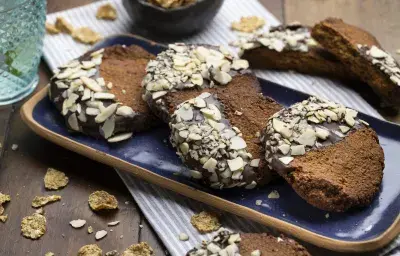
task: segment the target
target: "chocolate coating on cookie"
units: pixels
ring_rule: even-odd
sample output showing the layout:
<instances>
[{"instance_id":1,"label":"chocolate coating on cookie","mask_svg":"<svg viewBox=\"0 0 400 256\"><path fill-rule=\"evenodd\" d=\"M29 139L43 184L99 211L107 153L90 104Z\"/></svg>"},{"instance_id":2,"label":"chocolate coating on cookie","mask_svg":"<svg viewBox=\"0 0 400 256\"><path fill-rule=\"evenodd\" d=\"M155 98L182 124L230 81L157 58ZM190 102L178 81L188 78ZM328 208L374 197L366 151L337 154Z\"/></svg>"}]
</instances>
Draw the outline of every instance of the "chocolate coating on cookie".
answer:
<instances>
[{"instance_id":1,"label":"chocolate coating on cookie","mask_svg":"<svg viewBox=\"0 0 400 256\"><path fill-rule=\"evenodd\" d=\"M144 90L143 98L149 105L156 114L166 122L168 122L170 114L163 97L171 92L186 90L201 90L207 88L212 88L216 86L228 84L235 75L249 73L247 61L234 58L227 50L222 47L218 48L213 46L203 45L170 44L167 50L157 55L156 60L150 61L146 69L147 74L142 83Z\"/></svg>"},{"instance_id":2,"label":"chocolate coating on cookie","mask_svg":"<svg viewBox=\"0 0 400 256\"><path fill-rule=\"evenodd\" d=\"M192 169L190 172L193 178L201 180L210 187L219 189L244 186L249 189L254 188L257 184L257 177L254 169L259 167L260 159L253 159L253 157L247 150L247 145L239 129L231 125L224 115L223 110L223 106L218 100L216 96L206 92L196 97L185 102L178 106L171 118L170 124L171 134L170 140L172 145L177 148L177 153L188 166Z\"/></svg>"},{"instance_id":3,"label":"chocolate coating on cookie","mask_svg":"<svg viewBox=\"0 0 400 256\"><path fill-rule=\"evenodd\" d=\"M323 99L312 96L308 99L296 104L273 115L271 119L269 120L261 138L265 146L265 158L272 168L280 174L285 174L291 171L290 163L295 157L304 155L309 151L314 150L334 144L342 140L352 131L366 127L366 123L357 118L357 111L345 107L345 106Z\"/></svg>"},{"instance_id":4,"label":"chocolate coating on cookie","mask_svg":"<svg viewBox=\"0 0 400 256\"><path fill-rule=\"evenodd\" d=\"M152 55L141 48L136 46L127 47L115 46L86 54L62 66L51 80L49 91L49 96L66 120L67 127L72 131L79 132L92 136L106 139L110 142L117 142L130 137L132 133L144 130L158 124L156 119L141 98L140 84L144 75L144 69ZM129 69L126 65L132 65Z\"/></svg>"}]
</instances>

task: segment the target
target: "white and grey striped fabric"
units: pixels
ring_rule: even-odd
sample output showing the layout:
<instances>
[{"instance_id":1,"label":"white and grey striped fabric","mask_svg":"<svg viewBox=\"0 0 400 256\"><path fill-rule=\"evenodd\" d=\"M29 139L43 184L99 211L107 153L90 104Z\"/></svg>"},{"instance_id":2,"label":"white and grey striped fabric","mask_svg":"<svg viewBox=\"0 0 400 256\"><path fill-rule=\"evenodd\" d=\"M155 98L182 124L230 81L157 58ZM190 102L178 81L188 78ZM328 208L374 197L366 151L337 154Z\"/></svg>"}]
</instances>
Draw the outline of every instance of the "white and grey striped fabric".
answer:
<instances>
[{"instance_id":1,"label":"white and grey striped fabric","mask_svg":"<svg viewBox=\"0 0 400 256\"><path fill-rule=\"evenodd\" d=\"M190 217L196 212L210 207L203 204L189 199L151 184L146 183L125 172L117 171L129 189L135 200L169 251L172 256L182 256L188 250L202 240L211 238L207 235L199 235L190 224ZM355 92L336 81L322 78L286 72L270 71L256 71L257 76L270 80L296 90L311 94L316 94L351 107L367 114L380 118L380 114L360 96ZM252 15L262 16L266 19L269 25L278 25L279 21L256 0L226 0L218 14L209 27L197 35L189 38L182 38L182 41L189 43L199 43L222 44L226 45L237 38L237 35L230 30L229 26L232 21L240 19L241 16ZM122 0L112 0L117 9L119 15L117 21L102 21L95 18L97 7L107 1L97 2L89 5L57 13L47 15L47 22L54 22L57 16L62 16L72 23L75 27L88 26L105 36L121 33L126 33L130 31L132 21L122 4ZM44 58L53 71L57 66L79 56L91 47L75 42L70 36L61 34L59 35L46 35L44 42ZM256 232L269 231L267 228L231 214L225 214L223 225L231 229L243 232ZM375 255L397 255L400 242L400 236L383 250ZM190 241L182 242L176 237L181 231L190 235ZM320 254L331 255L340 255L338 254L330 254L321 249Z\"/></svg>"}]
</instances>

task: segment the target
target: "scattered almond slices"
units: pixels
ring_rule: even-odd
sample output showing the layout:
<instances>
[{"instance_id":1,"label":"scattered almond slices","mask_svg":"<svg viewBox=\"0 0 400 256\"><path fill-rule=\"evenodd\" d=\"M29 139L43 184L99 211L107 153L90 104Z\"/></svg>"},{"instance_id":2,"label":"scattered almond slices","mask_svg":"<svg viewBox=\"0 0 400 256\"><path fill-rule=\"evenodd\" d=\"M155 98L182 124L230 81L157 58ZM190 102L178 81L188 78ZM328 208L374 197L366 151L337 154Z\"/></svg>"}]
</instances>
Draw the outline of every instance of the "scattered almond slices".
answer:
<instances>
[{"instance_id":1,"label":"scattered almond slices","mask_svg":"<svg viewBox=\"0 0 400 256\"><path fill-rule=\"evenodd\" d=\"M36 213L34 213L31 215L23 218L21 222L21 231L23 236L27 238L33 239L37 239L44 235L46 231L46 219L43 215Z\"/></svg>"},{"instance_id":2,"label":"scattered almond slices","mask_svg":"<svg viewBox=\"0 0 400 256\"><path fill-rule=\"evenodd\" d=\"M73 34L74 28L65 18L61 17L57 17L56 20L55 24L55 28L64 33L70 34L71 36L72 32Z\"/></svg>"},{"instance_id":3,"label":"scattered almond slices","mask_svg":"<svg viewBox=\"0 0 400 256\"><path fill-rule=\"evenodd\" d=\"M98 9L96 14L96 18L98 19L111 20L115 20L117 17L117 11L115 7L112 4L108 3L107 4L101 5Z\"/></svg>"},{"instance_id":4,"label":"scattered almond slices","mask_svg":"<svg viewBox=\"0 0 400 256\"><path fill-rule=\"evenodd\" d=\"M145 242L142 242L138 244L134 244L128 247L121 255L122 256L153 256L154 254L154 252L152 248Z\"/></svg>"},{"instance_id":5,"label":"scattered almond slices","mask_svg":"<svg viewBox=\"0 0 400 256\"><path fill-rule=\"evenodd\" d=\"M265 20L262 18L255 16L249 16L245 17L241 17L240 21L238 22L232 22L231 26L233 30L236 30L241 32L250 33L255 31L261 28L265 25Z\"/></svg>"},{"instance_id":6,"label":"scattered almond slices","mask_svg":"<svg viewBox=\"0 0 400 256\"><path fill-rule=\"evenodd\" d=\"M114 222L110 222L106 225L111 226L115 226L119 224L121 222L119 221L112 221Z\"/></svg>"},{"instance_id":7,"label":"scattered almond slices","mask_svg":"<svg viewBox=\"0 0 400 256\"><path fill-rule=\"evenodd\" d=\"M221 226L221 225L218 218L215 214L204 211L203 211L198 214L193 215L191 218L191 224L201 233L207 233L212 232L218 230Z\"/></svg>"},{"instance_id":8,"label":"scattered almond slices","mask_svg":"<svg viewBox=\"0 0 400 256\"><path fill-rule=\"evenodd\" d=\"M32 202L32 207L37 208L41 207L51 202L53 202L61 200L61 196L57 195L53 195L49 196L35 196L35 197Z\"/></svg>"},{"instance_id":9,"label":"scattered almond slices","mask_svg":"<svg viewBox=\"0 0 400 256\"><path fill-rule=\"evenodd\" d=\"M107 235L108 232L105 230L99 230L101 231L97 231L95 235L95 239L98 240L102 239L103 238Z\"/></svg>"},{"instance_id":10,"label":"scattered almond slices","mask_svg":"<svg viewBox=\"0 0 400 256\"><path fill-rule=\"evenodd\" d=\"M89 204L91 209L95 211L106 209L106 210L117 209L118 207L118 202L115 196L111 195L105 191L97 191L92 193L89 197Z\"/></svg>"},{"instance_id":11,"label":"scattered almond slices","mask_svg":"<svg viewBox=\"0 0 400 256\"><path fill-rule=\"evenodd\" d=\"M78 28L73 31L72 36L76 41L86 44L91 44L91 45L96 43L102 39L102 36L98 33L94 31L88 27L80 27L82 28Z\"/></svg>"},{"instance_id":12,"label":"scattered almond slices","mask_svg":"<svg viewBox=\"0 0 400 256\"><path fill-rule=\"evenodd\" d=\"M77 229L82 227L86 224L86 220L76 219L78 220L74 220L70 221L70 224L72 227Z\"/></svg>"},{"instance_id":13,"label":"scattered almond slices","mask_svg":"<svg viewBox=\"0 0 400 256\"><path fill-rule=\"evenodd\" d=\"M78 252L77 256L102 256L102 251L100 247L98 245L94 244L89 244L91 245L86 245L80 248Z\"/></svg>"},{"instance_id":14,"label":"scattered almond slices","mask_svg":"<svg viewBox=\"0 0 400 256\"><path fill-rule=\"evenodd\" d=\"M57 170L53 168L48 168L48 169L45 175L44 180L45 188L48 189L53 190L57 190L64 187L68 184L69 180L69 178L64 174L66 173Z\"/></svg>"},{"instance_id":15,"label":"scattered almond slices","mask_svg":"<svg viewBox=\"0 0 400 256\"><path fill-rule=\"evenodd\" d=\"M59 34L61 31L59 29L58 30L54 24L51 24L47 22L46 21L45 26L46 32L50 34Z\"/></svg>"},{"instance_id":16,"label":"scattered almond slices","mask_svg":"<svg viewBox=\"0 0 400 256\"><path fill-rule=\"evenodd\" d=\"M113 250L108 252L104 255L107 256L117 256L118 254L117 250Z\"/></svg>"}]
</instances>

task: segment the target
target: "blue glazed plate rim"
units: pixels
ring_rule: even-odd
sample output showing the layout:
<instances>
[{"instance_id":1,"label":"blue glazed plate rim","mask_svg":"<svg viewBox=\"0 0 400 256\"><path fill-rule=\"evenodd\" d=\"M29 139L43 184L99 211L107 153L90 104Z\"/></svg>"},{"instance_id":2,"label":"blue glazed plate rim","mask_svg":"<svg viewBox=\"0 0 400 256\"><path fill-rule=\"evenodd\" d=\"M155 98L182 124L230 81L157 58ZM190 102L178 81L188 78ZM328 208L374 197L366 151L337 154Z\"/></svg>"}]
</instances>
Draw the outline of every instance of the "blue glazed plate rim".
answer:
<instances>
[{"instance_id":1,"label":"blue glazed plate rim","mask_svg":"<svg viewBox=\"0 0 400 256\"><path fill-rule=\"evenodd\" d=\"M24 104L21 110L21 115L23 119L34 132L47 139L61 146L78 153L86 156L92 159L117 168L128 171L150 182L197 200L221 209L253 220L268 226L274 227L285 233L290 234L310 243L333 250L357 252L373 250L381 247L391 241L394 237L400 233L400 215L397 216L392 225L378 236L372 239L359 241L350 241L334 239L314 232L271 216L261 213L257 211L208 193L170 179L116 157L92 148L86 145L52 131L43 126L34 119L33 114L34 108L42 99L46 97L47 91L46 87L40 91ZM153 46L160 47L166 47L141 37L127 34L122 34L109 37L95 46L94 48L98 48L106 42L128 37L143 41ZM300 91L300 94L306 95Z\"/></svg>"}]
</instances>

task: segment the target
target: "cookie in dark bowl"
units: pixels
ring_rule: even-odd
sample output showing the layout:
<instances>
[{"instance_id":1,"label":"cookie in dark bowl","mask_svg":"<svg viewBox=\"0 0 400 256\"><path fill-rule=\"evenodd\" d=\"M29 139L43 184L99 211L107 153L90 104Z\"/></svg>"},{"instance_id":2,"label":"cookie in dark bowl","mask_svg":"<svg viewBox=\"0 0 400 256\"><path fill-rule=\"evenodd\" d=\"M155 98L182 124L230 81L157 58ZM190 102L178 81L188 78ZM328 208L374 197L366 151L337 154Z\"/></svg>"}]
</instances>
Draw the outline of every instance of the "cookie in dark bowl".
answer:
<instances>
[{"instance_id":1,"label":"cookie in dark bowl","mask_svg":"<svg viewBox=\"0 0 400 256\"><path fill-rule=\"evenodd\" d=\"M142 131L157 125L159 121L151 112L141 96L141 82L146 73L145 69L147 62L155 57L140 47L134 45L129 47L117 45L86 54L60 67L59 70L51 80L49 91L49 97L64 117L69 130L73 132L80 132L98 138L103 138L111 142L117 142L130 138L133 133Z\"/></svg>"},{"instance_id":2,"label":"cookie in dark bowl","mask_svg":"<svg viewBox=\"0 0 400 256\"><path fill-rule=\"evenodd\" d=\"M174 6L165 6L163 7L154 3L155 2L163 2L161 1L133 0L125 0L124 4L128 12L131 16L136 27L144 28L153 33L169 35L187 35L192 34L201 30L215 17L223 3L225 0L201 0L189 1L188 5ZM179 1L183 3L187 1Z\"/></svg>"}]
</instances>

